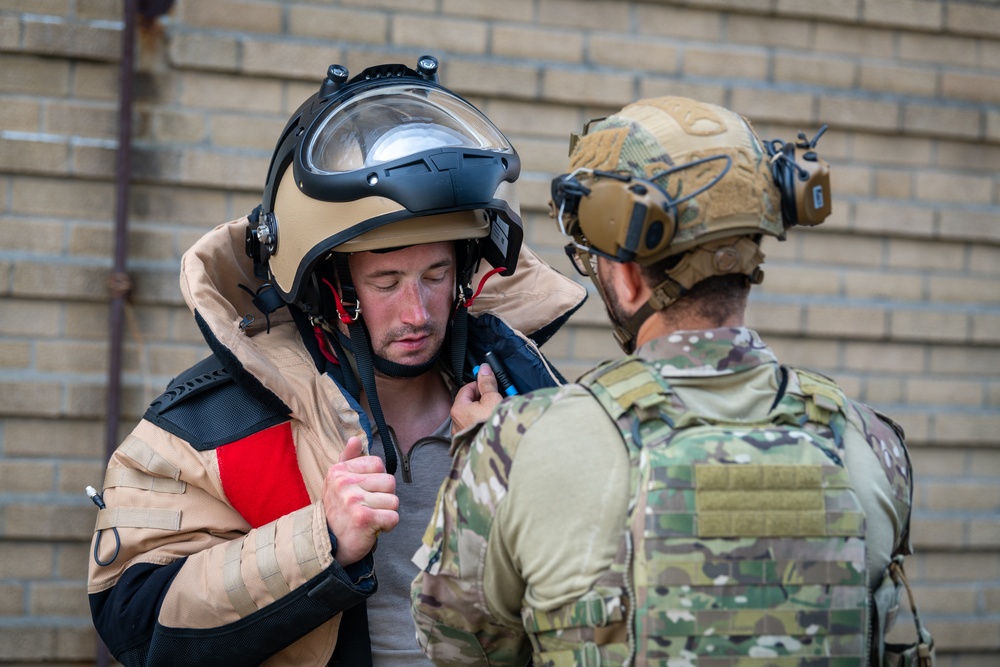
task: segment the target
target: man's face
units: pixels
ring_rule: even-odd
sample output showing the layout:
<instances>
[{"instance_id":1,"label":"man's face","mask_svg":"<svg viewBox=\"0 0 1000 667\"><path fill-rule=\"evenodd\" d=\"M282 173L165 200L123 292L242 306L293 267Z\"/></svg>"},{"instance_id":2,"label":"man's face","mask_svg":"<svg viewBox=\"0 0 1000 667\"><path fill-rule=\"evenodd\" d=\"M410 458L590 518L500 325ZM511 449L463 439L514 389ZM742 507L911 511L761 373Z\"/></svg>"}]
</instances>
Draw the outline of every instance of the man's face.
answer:
<instances>
[{"instance_id":1,"label":"man's face","mask_svg":"<svg viewBox=\"0 0 1000 667\"><path fill-rule=\"evenodd\" d=\"M444 341L455 292L455 250L452 241L412 246L387 253L360 252L349 256L350 270L361 305L363 318L369 332L373 353L387 360L403 365L419 365L431 361L438 353Z\"/></svg>"}]
</instances>

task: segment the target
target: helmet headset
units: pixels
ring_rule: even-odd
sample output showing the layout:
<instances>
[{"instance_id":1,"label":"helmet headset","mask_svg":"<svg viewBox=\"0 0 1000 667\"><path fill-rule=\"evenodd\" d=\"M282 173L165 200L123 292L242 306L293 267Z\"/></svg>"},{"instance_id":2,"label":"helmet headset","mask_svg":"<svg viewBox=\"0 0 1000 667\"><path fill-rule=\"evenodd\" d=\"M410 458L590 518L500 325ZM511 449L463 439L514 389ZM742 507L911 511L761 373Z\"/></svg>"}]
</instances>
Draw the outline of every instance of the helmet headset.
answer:
<instances>
[{"instance_id":1,"label":"helmet headset","mask_svg":"<svg viewBox=\"0 0 1000 667\"><path fill-rule=\"evenodd\" d=\"M472 295L471 278L483 258L504 276L514 273L523 235L514 183L520 174L519 156L504 135L474 106L437 82L438 61L433 56L420 56L415 70L397 63L369 67L351 79L345 66L331 65L319 89L297 109L283 129L270 163L261 205L250 216L245 245L257 276L266 281L300 321L307 318L313 330L337 352L349 349L384 443L387 470L395 472L394 448L376 396L373 370L404 377L422 374L432 366L410 367L374 357L347 262L349 252L386 252L413 245L449 241L456 242L456 306L450 327L451 363L458 383L464 379L466 305ZM357 397L360 391L349 367L343 364L345 386ZM350 336L345 336L329 321L337 318L347 326Z\"/></svg>"},{"instance_id":2,"label":"helmet headset","mask_svg":"<svg viewBox=\"0 0 1000 667\"><path fill-rule=\"evenodd\" d=\"M811 142L800 132L797 145L776 140L763 144L745 119L724 108L675 96L638 101L609 117L588 122L582 134L570 137L570 171L553 179L549 216L556 217L561 231L573 239L566 249L578 272L591 277L607 306L609 300L596 276L595 257L647 266L671 258L663 281L652 287L652 297L625 324L613 324L617 341L630 354L639 328L649 316L675 302L696 283L715 275L739 274L755 285L763 280L759 242L763 234L784 240L786 229L797 224L818 225L830 214L829 165L813 150L826 125ZM799 160L796 148L806 150Z\"/></svg>"}]
</instances>

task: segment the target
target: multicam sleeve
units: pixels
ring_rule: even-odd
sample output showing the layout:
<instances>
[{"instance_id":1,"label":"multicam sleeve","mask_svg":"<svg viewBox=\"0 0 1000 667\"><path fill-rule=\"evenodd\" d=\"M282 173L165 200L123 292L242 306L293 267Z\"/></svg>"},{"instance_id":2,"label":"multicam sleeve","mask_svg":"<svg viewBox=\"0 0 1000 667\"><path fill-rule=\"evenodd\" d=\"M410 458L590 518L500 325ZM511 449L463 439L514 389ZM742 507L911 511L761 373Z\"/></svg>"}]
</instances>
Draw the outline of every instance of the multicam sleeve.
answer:
<instances>
[{"instance_id":1,"label":"multicam sleeve","mask_svg":"<svg viewBox=\"0 0 1000 667\"><path fill-rule=\"evenodd\" d=\"M868 562L870 585L875 586L895 555L912 553L909 542L910 509L912 504L912 469L901 428L888 418L862 403L852 402L844 438L846 464L853 486L865 513L866 521L866 558Z\"/></svg>"},{"instance_id":2,"label":"multicam sleeve","mask_svg":"<svg viewBox=\"0 0 1000 667\"><path fill-rule=\"evenodd\" d=\"M412 560L421 570L411 587L411 609L417 629L417 639L426 654L437 664L524 665L530 660L530 648L522 626L501 618L492 607L484 591L484 573L497 510L506 497L511 466L522 433L541 413L548 402L549 389L531 393L532 398L516 397L505 402L480 429L463 434L456 442L457 452L450 475L439 491L436 510L424 536L423 545ZM522 581L511 580L511 586L524 586Z\"/></svg>"}]
</instances>

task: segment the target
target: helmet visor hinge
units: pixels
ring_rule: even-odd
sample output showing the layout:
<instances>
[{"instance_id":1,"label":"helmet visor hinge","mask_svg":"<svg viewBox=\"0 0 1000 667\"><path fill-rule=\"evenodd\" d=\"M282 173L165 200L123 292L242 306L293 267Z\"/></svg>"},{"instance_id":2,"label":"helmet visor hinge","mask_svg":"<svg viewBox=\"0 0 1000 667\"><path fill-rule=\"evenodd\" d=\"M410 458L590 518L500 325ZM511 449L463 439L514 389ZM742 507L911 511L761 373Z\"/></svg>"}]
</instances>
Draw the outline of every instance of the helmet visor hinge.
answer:
<instances>
[{"instance_id":1,"label":"helmet visor hinge","mask_svg":"<svg viewBox=\"0 0 1000 667\"><path fill-rule=\"evenodd\" d=\"M277 226L275 217L273 213L262 213L259 218L259 222L254 232L259 243L261 259L262 262L266 262L270 256L275 254L277 247Z\"/></svg>"}]
</instances>

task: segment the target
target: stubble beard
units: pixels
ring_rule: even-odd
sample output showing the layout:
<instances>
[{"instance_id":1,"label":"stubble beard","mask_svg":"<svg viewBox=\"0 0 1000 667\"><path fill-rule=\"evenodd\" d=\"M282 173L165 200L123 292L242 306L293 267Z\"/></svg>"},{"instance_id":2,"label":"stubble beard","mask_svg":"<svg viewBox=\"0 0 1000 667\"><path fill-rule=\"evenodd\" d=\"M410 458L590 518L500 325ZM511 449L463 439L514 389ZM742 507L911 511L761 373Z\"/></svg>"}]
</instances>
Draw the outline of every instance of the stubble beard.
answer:
<instances>
[{"instance_id":1,"label":"stubble beard","mask_svg":"<svg viewBox=\"0 0 1000 667\"><path fill-rule=\"evenodd\" d=\"M373 349L374 353L380 357L391 362L407 366L421 366L437 358L441 350L444 340L443 334L432 323L424 326L401 326L387 332ZM392 352L391 348L394 341L413 335L423 335L428 336L430 345L415 355L404 354L400 355Z\"/></svg>"},{"instance_id":2,"label":"stubble beard","mask_svg":"<svg viewBox=\"0 0 1000 667\"><path fill-rule=\"evenodd\" d=\"M610 280L604 280L599 270L595 277L599 284L600 290L603 294L605 307L608 317L612 324L620 328L624 328L632 314L625 311Z\"/></svg>"}]
</instances>

